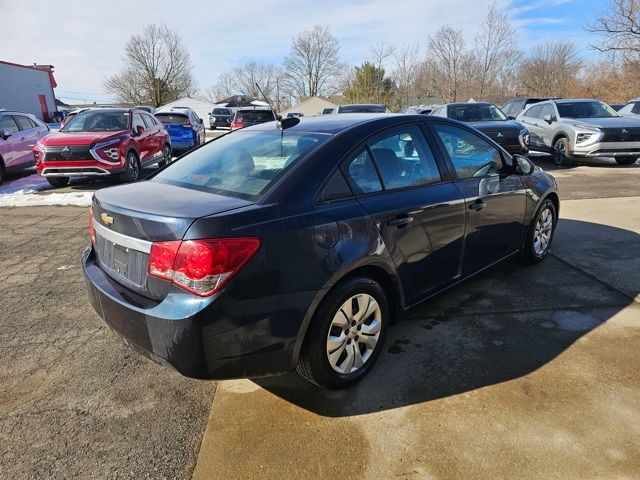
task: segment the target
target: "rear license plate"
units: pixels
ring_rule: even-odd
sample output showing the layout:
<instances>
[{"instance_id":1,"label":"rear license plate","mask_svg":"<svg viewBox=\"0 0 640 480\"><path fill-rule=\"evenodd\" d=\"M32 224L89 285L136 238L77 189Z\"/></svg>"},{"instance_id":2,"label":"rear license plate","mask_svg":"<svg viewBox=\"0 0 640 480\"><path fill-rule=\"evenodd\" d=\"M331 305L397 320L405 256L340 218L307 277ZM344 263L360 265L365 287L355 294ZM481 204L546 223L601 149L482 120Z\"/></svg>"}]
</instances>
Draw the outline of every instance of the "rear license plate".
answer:
<instances>
[{"instance_id":1,"label":"rear license plate","mask_svg":"<svg viewBox=\"0 0 640 480\"><path fill-rule=\"evenodd\" d=\"M113 262L111 268L118 274L128 279L129 249L115 244L113 246Z\"/></svg>"}]
</instances>

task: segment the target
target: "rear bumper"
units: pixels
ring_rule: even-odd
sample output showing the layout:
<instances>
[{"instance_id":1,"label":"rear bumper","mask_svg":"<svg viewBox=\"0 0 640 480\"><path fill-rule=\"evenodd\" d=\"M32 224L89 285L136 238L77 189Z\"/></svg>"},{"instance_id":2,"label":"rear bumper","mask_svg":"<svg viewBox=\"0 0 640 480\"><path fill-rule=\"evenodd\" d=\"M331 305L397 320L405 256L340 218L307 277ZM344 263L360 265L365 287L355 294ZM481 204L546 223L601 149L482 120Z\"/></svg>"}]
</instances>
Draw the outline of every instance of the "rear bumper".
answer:
<instances>
[{"instance_id":1,"label":"rear bumper","mask_svg":"<svg viewBox=\"0 0 640 480\"><path fill-rule=\"evenodd\" d=\"M177 139L171 138L171 148L173 152L182 152L190 150L196 147L196 143L195 139L183 139L181 138Z\"/></svg>"},{"instance_id":2,"label":"rear bumper","mask_svg":"<svg viewBox=\"0 0 640 480\"><path fill-rule=\"evenodd\" d=\"M143 355L185 376L201 379L221 379L254 377L276 375L292 370L297 362L294 353L304 315L316 292L303 292L258 299L237 300L223 291L211 298L201 299L175 288L164 300L158 302L139 295L118 284L98 267L93 251L90 247L83 255L83 268L90 301L93 307L110 329Z\"/></svg>"}]
</instances>

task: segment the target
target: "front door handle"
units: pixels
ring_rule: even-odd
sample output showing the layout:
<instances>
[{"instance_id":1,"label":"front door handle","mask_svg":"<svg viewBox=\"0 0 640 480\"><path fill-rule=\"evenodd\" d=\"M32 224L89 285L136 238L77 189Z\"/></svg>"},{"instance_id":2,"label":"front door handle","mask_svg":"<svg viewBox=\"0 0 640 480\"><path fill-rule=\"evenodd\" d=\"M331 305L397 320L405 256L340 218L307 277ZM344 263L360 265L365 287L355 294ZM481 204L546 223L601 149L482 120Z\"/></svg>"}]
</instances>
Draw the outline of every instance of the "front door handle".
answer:
<instances>
[{"instance_id":1,"label":"front door handle","mask_svg":"<svg viewBox=\"0 0 640 480\"><path fill-rule=\"evenodd\" d=\"M397 218L387 221L387 225L392 227L401 228L407 225L413 221L413 217L407 216L398 216Z\"/></svg>"},{"instance_id":2,"label":"front door handle","mask_svg":"<svg viewBox=\"0 0 640 480\"><path fill-rule=\"evenodd\" d=\"M474 203L470 204L468 208L472 210L477 211L481 210L486 204L486 202L485 201L481 199L477 199Z\"/></svg>"}]
</instances>

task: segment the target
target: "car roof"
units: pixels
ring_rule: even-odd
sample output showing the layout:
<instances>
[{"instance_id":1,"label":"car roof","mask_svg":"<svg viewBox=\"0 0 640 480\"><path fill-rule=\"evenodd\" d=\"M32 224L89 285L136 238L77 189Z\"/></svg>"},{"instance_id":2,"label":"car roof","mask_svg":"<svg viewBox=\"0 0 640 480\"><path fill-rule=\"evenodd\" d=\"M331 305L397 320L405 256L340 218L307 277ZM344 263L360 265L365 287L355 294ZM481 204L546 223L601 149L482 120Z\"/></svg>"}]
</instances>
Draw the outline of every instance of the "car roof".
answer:
<instances>
[{"instance_id":1,"label":"car roof","mask_svg":"<svg viewBox=\"0 0 640 480\"><path fill-rule=\"evenodd\" d=\"M5 114L16 114L28 116L30 117L37 118L36 116L30 113L12 110L0 109L0 115Z\"/></svg>"},{"instance_id":2,"label":"car roof","mask_svg":"<svg viewBox=\"0 0 640 480\"><path fill-rule=\"evenodd\" d=\"M573 99L549 99L554 101L557 103L570 103L589 102L600 102L600 100L596 99L580 98L577 98Z\"/></svg>"},{"instance_id":3,"label":"car roof","mask_svg":"<svg viewBox=\"0 0 640 480\"><path fill-rule=\"evenodd\" d=\"M494 105L494 104L487 102L454 102L456 103L452 103L441 105L444 106L463 106L482 105Z\"/></svg>"},{"instance_id":4,"label":"car roof","mask_svg":"<svg viewBox=\"0 0 640 480\"><path fill-rule=\"evenodd\" d=\"M440 117L433 117L425 115L415 114L371 113L347 113L345 114L328 116L298 117L300 121L297 125L286 130L303 132L316 133L337 134L353 127L368 124L373 128L391 126L404 123L411 121L431 121L435 122L446 121L457 124L457 122ZM270 130L276 128L274 123L270 122L242 129L247 131L266 130Z\"/></svg>"}]
</instances>

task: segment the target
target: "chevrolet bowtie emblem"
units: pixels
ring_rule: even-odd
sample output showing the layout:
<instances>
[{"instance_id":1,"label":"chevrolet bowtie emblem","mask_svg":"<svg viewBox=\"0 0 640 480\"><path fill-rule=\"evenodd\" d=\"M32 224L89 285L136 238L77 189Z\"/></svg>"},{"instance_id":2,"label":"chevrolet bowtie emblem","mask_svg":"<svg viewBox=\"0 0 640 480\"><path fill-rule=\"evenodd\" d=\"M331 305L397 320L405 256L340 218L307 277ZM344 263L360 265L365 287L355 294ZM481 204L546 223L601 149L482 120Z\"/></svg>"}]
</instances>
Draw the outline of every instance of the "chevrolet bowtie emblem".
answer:
<instances>
[{"instance_id":1,"label":"chevrolet bowtie emblem","mask_svg":"<svg viewBox=\"0 0 640 480\"><path fill-rule=\"evenodd\" d=\"M113 217L110 216L106 213L102 213L101 215L101 219L104 224L107 225L112 225L114 221Z\"/></svg>"}]
</instances>

